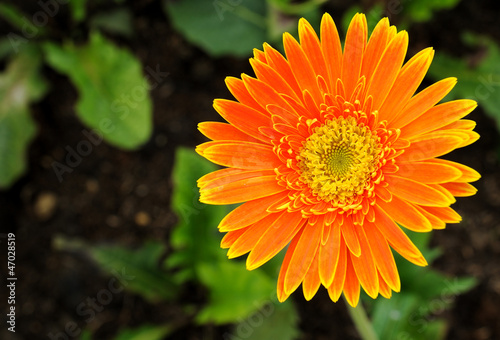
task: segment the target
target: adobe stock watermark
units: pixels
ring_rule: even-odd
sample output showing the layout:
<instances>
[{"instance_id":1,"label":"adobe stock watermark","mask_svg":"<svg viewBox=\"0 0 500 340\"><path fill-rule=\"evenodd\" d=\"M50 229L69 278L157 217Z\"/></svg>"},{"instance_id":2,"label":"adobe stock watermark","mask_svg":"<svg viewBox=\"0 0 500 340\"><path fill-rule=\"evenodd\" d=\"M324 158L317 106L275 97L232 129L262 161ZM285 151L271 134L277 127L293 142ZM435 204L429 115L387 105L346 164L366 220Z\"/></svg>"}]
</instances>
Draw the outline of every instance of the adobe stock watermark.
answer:
<instances>
[{"instance_id":1,"label":"adobe stock watermark","mask_svg":"<svg viewBox=\"0 0 500 340\"><path fill-rule=\"evenodd\" d=\"M189 223L189 221L192 215L198 215L202 209L203 209L207 206L206 205L200 202L197 198L196 193L197 194L199 190L196 186L192 190L192 191L195 195L192 201L192 205L187 205L183 203L179 204L178 208L180 217L186 222L184 223Z\"/></svg>"},{"instance_id":2,"label":"adobe stock watermark","mask_svg":"<svg viewBox=\"0 0 500 340\"><path fill-rule=\"evenodd\" d=\"M223 335L223 340L243 340L248 338L254 333L255 329L261 327L265 320L271 316L272 316L276 309L276 306L279 302L277 298L277 292L274 290L268 301L254 313L252 315L245 319L238 320L238 324L232 333L226 332ZM256 300L252 303L257 307L262 306Z\"/></svg>"},{"instance_id":3,"label":"adobe stock watermark","mask_svg":"<svg viewBox=\"0 0 500 340\"><path fill-rule=\"evenodd\" d=\"M40 32L40 30L48 24L50 18L52 18L58 14L60 9L60 5L68 4L71 0L40 0L36 3L40 6L41 10L34 13L30 21L25 15L21 19L23 23L21 30L22 36L18 34L11 32L7 35L7 37L14 51L18 53L20 45L25 44L31 39L35 38Z\"/></svg>"},{"instance_id":4,"label":"adobe stock watermark","mask_svg":"<svg viewBox=\"0 0 500 340\"><path fill-rule=\"evenodd\" d=\"M103 311L105 307L111 303L115 295L121 293L131 280L135 279L135 276L126 275L125 268L122 268L120 272L113 270L112 273L113 277L109 280L106 288L99 290L95 296L89 296L79 304L76 307L76 314L83 318L83 323L87 324L93 321L99 313ZM49 332L47 335L50 340L67 340L78 337L82 333L81 322L70 321L65 324L63 331Z\"/></svg>"},{"instance_id":5,"label":"adobe stock watermark","mask_svg":"<svg viewBox=\"0 0 500 340\"><path fill-rule=\"evenodd\" d=\"M479 83L476 88L474 93L475 95L475 99L479 101L483 101L489 99L491 95L495 92L500 89L500 74L496 74L496 79L494 79L495 74L489 74L487 75L480 75L477 79Z\"/></svg>"},{"instance_id":6,"label":"adobe stock watermark","mask_svg":"<svg viewBox=\"0 0 500 340\"><path fill-rule=\"evenodd\" d=\"M218 18L222 21L224 20L224 13L228 11L233 12L235 8L242 4L243 0L213 0L212 4L217 14Z\"/></svg>"},{"instance_id":7,"label":"adobe stock watermark","mask_svg":"<svg viewBox=\"0 0 500 340\"><path fill-rule=\"evenodd\" d=\"M440 295L426 304L421 305L418 309L410 315L408 321L409 325L413 326L418 334L422 334L427 328L432 320L438 315L442 314L448 306L452 304L454 301L463 291L461 284L456 276L453 280L445 280L446 287L442 291ZM399 333L396 339L399 340L412 340L414 339L411 333L404 331Z\"/></svg>"},{"instance_id":8,"label":"adobe stock watermark","mask_svg":"<svg viewBox=\"0 0 500 340\"><path fill-rule=\"evenodd\" d=\"M85 129L80 130L83 137L75 146L66 145L65 149L67 153L63 162L53 161L51 166L60 184L64 179L63 175L72 173L76 167L80 165L83 159L91 154L94 148L101 144L103 140L103 135L113 133L117 128L115 123L109 118L104 118L99 121L98 128L89 130ZM110 111L118 115L119 120L125 120L133 109L141 102L145 100L148 92L158 87L170 73L159 70L159 65L154 69L149 66L145 66L146 75L142 84L136 86L127 93L121 94L119 98L115 99L110 106Z\"/></svg>"}]
</instances>

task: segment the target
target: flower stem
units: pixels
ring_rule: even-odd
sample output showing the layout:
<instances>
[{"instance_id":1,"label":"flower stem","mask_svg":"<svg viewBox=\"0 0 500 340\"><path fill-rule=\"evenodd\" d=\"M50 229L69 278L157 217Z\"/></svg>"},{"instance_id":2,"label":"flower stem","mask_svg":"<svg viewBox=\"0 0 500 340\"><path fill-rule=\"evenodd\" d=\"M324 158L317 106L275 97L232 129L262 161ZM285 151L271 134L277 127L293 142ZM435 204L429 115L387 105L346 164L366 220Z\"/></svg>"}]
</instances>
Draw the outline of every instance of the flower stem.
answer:
<instances>
[{"instance_id":1,"label":"flower stem","mask_svg":"<svg viewBox=\"0 0 500 340\"><path fill-rule=\"evenodd\" d=\"M366 314L366 313L360 301L357 306L358 307L353 307L346 301L347 308L351 318L359 334L363 340L379 340L372 325Z\"/></svg>"}]
</instances>

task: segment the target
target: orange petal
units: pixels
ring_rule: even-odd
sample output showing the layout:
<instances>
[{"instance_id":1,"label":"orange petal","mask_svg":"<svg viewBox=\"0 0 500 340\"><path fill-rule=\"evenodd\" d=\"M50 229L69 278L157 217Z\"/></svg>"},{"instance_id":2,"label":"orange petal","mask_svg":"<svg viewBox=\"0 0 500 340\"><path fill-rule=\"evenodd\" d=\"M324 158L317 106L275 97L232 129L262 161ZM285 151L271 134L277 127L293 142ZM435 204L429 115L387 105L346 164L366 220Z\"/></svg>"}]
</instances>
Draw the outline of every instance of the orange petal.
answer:
<instances>
[{"instance_id":1,"label":"orange petal","mask_svg":"<svg viewBox=\"0 0 500 340\"><path fill-rule=\"evenodd\" d=\"M440 163L429 161L424 162L398 163L399 170L397 173L398 176L408 178L418 182L427 183L441 183L453 181L461 177L462 173L458 168L442 163Z\"/></svg>"},{"instance_id":2,"label":"orange petal","mask_svg":"<svg viewBox=\"0 0 500 340\"><path fill-rule=\"evenodd\" d=\"M253 249L263 234L272 224L278 218L279 214L272 214L265 217L256 223L244 229L245 231L231 246L227 254L228 258L234 258L245 254Z\"/></svg>"},{"instance_id":3,"label":"orange petal","mask_svg":"<svg viewBox=\"0 0 500 340\"><path fill-rule=\"evenodd\" d=\"M434 215L431 214L424 210L422 206L415 206L416 209L423 215L424 215L431 225L432 229L443 229L446 227L446 223Z\"/></svg>"},{"instance_id":4,"label":"orange petal","mask_svg":"<svg viewBox=\"0 0 500 340\"><path fill-rule=\"evenodd\" d=\"M379 278L379 287L381 291L384 285L384 284L389 286L393 291L399 292L400 290L401 284L396 264L391 250L386 239L375 225L371 223L367 223L364 227L367 239L370 245L374 260L382 279Z\"/></svg>"},{"instance_id":5,"label":"orange petal","mask_svg":"<svg viewBox=\"0 0 500 340\"><path fill-rule=\"evenodd\" d=\"M406 138L425 133L445 126L450 123L462 118L467 115L477 107L477 103L475 101L467 99L463 99L461 100L457 100L444 103L433 107L407 125L401 128L401 137Z\"/></svg>"},{"instance_id":6,"label":"orange petal","mask_svg":"<svg viewBox=\"0 0 500 340\"><path fill-rule=\"evenodd\" d=\"M458 129L469 130L473 130L476 126L477 125L475 121L465 119L461 119L461 120L456 121L446 125L446 126L443 127L443 129Z\"/></svg>"},{"instance_id":7,"label":"orange petal","mask_svg":"<svg viewBox=\"0 0 500 340\"><path fill-rule=\"evenodd\" d=\"M440 183L442 184L428 184L428 186L440 192L444 195L447 196L450 202L454 203L456 202L456 198L447 190L441 185L445 183Z\"/></svg>"},{"instance_id":8,"label":"orange petal","mask_svg":"<svg viewBox=\"0 0 500 340\"><path fill-rule=\"evenodd\" d=\"M410 99L401 112L393 122L388 126L397 128L405 125L421 116L425 112L431 108L447 95L456 84L458 80L455 78L446 78L426 88Z\"/></svg>"},{"instance_id":9,"label":"orange petal","mask_svg":"<svg viewBox=\"0 0 500 340\"><path fill-rule=\"evenodd\" d=\"M333 93L336 87L337 79L341 77L342 63L342 50L339 35L335 24L329 13L324 13L321 23L321 46L328 70L329 74L329 87L331 92Z\"/></svg>"},{"instance_id":10,"label":"orange petal","mask_svg":"<svg viewBox=\"0 0 500 340\"><path fill-rule=\"evenodd\" d=\"M301 98L302 92L294 76L290 66L288 62L279 52L269 45L270 44L264 43L264 49L269 66L270 66L277 71L277 73L281 75L294 91L297 97L297 98Z\"/></svg>"},{"instance_id":11,"label":"orange petal","mask_svg":"<svg viewBox=\"0 0 500 340\"><path fill-rule=\"evenodd\" d=\"M263 63L267 64L266 56L264 52L256 48L253 49L254 58L259 61Z\"/></svg>"},{"instance_id":12,"label":"orange petal","mask_svg":"<svg viewBox=\"0 0 500 340\"><path fill-rule=\"evenodd\" d=\"M291 213L284 211L261 236L261 238L252 250L247 259L247 269L252 270L260 266L269 260L285 247L303 226L305 221L300 212Z\"/></svg>"},{"instance_id":13,"label":"orange petal","mask_svg":"<svg viewBox=\"0 0 500 340\"><path fill-rule=\"evenodd\" d=\"M377 205L374 206L376 218L374 224L392 247L392 248L409 261L420 266L426 266L427 262L418 249L401 229L390 217L390 216Z\"/></svg>"},{"instance_id":14,"label":"orange petal","mask_svg":"<svg viewBox=\"0 0 500 340\"><path fill-rule=\"evenodd\" d=\"M352 263L352 256L347 252L347 260L345 280L344 287L344 295L347 301L352 307L356 307L359 301L360 291L360 284Z\"/></svg>"},{"instance_id":15,"label":"orange petal","mask_svg":"<svg viewBox=\"0 0 500 340\"><path fill-rule=\"evenodd\" d=\"M340 254L341 236L340 229L341 228L335 225L331 226L330 234L327 241L324 245L320 245L319 252L319 275L322 283L325 287L329 287L332 284L338 263Z\"/></svg>"},{"instance_id":16,"label":"orange petal","mask_svg":"<svg viewBox=\"0 0 500 340\"><path fill-rule=\"evenodd\" d=\"M392 296L392 292L390 287L389 286L384 280L379 273L379 291L382 296L387 299L388 299Z\"/></svg>"},{"instance_id":17,"label":"orange petal","mask_svg":"<svg viewBox=\"0 0 500 340\"><path fill-rule=\"evenodd\" d=\"M196 150L200 155L217 164L225 166L246 169L262 170L263 169L272 169L276 168L282 163L274 153L272 147L260 143L242 142L212 141L197 146Z\"/></svg>"},{"instance_id":18,"label":"orange petal","mask_svg":"<svg viewBox=\"0 0 500 340\"><path fill-rule=\"evenodd\" d=\"M418 140L411 141L411 145L405 149L404 153L397 157L397 162L413 162L438 157L448 153L457 148L462 144L463 140L462 136L448 134L440 131L436 131L419 137Z\"/></svg>"},{"instance_id":19,"label":"orange petal","mask_svg":"<svg viewBox=\"0 0 500 340\"><path fill-rule=\"evenodd\" d=\"M346 217L342 225L340 226L343 237L347 246L349 250L354 256L359 257L361 254L361 249L357 235L354 228L359 228L359 226L355 226L352 221L352 217Z\"/></svg>"},{"instance_id":20,"label":"orange petal","mask_svg":"<svg viewBox=\"0 0 500 340\"><path fill-rule=\"evenodd\" d=\"M273 126L276 130L277 121L277 117L278 117L287 123L287 128L292 129L293 133L290 134L298 134L296 127L299 122L299 116L295 112L286 110L281 107L271 104L267 106L268 112L272 115Z\"/></svg>"},{"instance_id":21,"label":"orange petal","mask_svg":"<svg viewBox=\"0 0 500 340\"><path fill-rule=\"evenodd\" d=\"M201 190L199 191L205 191L220 187L231 183L251 178L256 178L264 176L271 176L275 174L273 170L247 170L233 169L238 171L226 171L230 169L223 169L221 170L215 171L220 175L214 178L209 181L205 179L209 176L205 176L199 179L198 184Z\"/></svg>"},{"instance_id":22,"label":"orange petal","mask_svg":"<svg viewBox=\"0 0 500 340\"><path fill-rule=\"evenodd\" d=\"M397 222L405 227L410 230L420 232L427 232L432 230L432 227L428 220L411 204L401 199L397 196L394 196L392 201L387 203L382 201L376 203L393 219Z\"/></svg>"},{"instance_id":23,"label":"orange petal","mask_svg":"<svg viewBox=\"0 0 500 340\"><path fill-rule=\"evenodd\" d=\"M215 99L213 105L216 111L227 121L241 131L265 143L271 143L268 137L259 132L259 127L271 127L272 125L270 117L250 107L237 102L221 99Z\"/></svg>"},{"instance_id":24,"label":"orange petal","mask_svg":"<svg viewBox=\"0 0 500 340\"><path fill-rule=\"evenodd\" d=\"M337 302L343 290L344 285L345 281L347 261L347 248L343 239L344 238L340 238L340 248L338 262L335 272L334 278L331 285L328 288L328 293L332 301Z\"/></svg>"},{"instance_id":25,"label":"orange petal","mask_svg":"<svg viewBox=\"0 0 500 340\"><path fill-rule=\"evenodd\" d=\"M304 296L307 301L310 301L314 296L318 290L321 283L318 271L318 252L316 252L316 255L312 262L310 267L304 278L303 285L302 284L303 292Z\"/></svg>"},{"instance_id":26,"label":"orange petal","mask_svg":"<svg viewBox=\"0 0 500 340\"><path fill-rule=\"evenodd\" d=\"M434 54L434 50L431 48L426 48L415 55L404 65L395 81L391 90L379 110L379 120L386 119L390 123L398 117L403 108L408 102L411 97L415 92L422 81L432 61Z\"/></svg>"},{"instance_id":27,"label":"orange petal","mask_svg":"<svg viewBox=\"0 0 500 340\"><path fill-rule=\"evenodd\" d=\"M271 86L264 82L258 79L242 74L242 79L245 85L249 92L252 96L259 104L264 111L260 111L269 114L265 111L268 104L273 104L289 109L287 103L281 97Z\"/></svg>"},{"instance_id":28,"label":"orange petal","mask_svg":"<svg viewBox=\"0 0 500 340\"><path fill-rule=\"evenodd\" d=\"M428 206L436 206L440 207L448 206L455 201L449 199L446 195L428 185L406 178L397 176L390 175L385 177L386 182L389 184L388 190L394 195L398 196L403 199L416 204Z\"/></svg>"},{"instance_id":29,"label":"orange petal","mask_svg":"<svg viewBox=\"0 0 500 340\"><path fill-rule=\"evenodd\" d=\"M290 294L295 291L302 281L314 258L320 242L321 232L321 227L306 225L292 257L289 268L285 276L284 287L286 294Z\"/></svg>"},{"instance_id":30,"label":"orange petal","mask_svg":"<svg viewBox=\"0 0 500 340\"><path fill-rule=\"evenodd\" d=\"M473 143L476 141L480 138L479 134L473 131L455 130L442 130L447 132L454 131L460 131L461 135L466 135L467 137L467 139L462 142L459 146L460 147L464 147Z\"/></svg>"},{"instance_id":31,"label":"orange petal","mask_svg":"<svg viewBox=\"0 0 500 340\"><path fill-rule=\"evenodd\" d=\"M272 204L281 200L287 193L279 193L274 195L269 196L247 202L239 206L233 210L223 218L218 227L219 231L224 232L235 230L242 228L255 223L270 213L266 209Z\"/></svg>"},{"instance_id":32,"label":"orange petal","mask_svg":"<svg viewBox=\"0 0 500 340\"><path fill-rule=\"evenodd\" d=\"M285 286L285 278L287 273L290 268L290 263L297 247L299 241L305 229L306 228L302 228L292 240L288 248L283 261L278 278L277 285L277 294L279 302L284 302L288 297L292 293L286 293Z\"/></svg>"},{"instance_id":33,"label":"orange petal","mask_svg":"<svg viewBox=\"0 0 500 340\"><path fill-rule=\"evenodd\" d=\"M362 66L361 71L361 75L364 75L366 77L367 83L370 83L372 76L377 65L383 53L387 46L388 41L392 38L389 33L390 31L388 18L383 18L378 22L373 31L366 46L365 53L364 51Z\"/></svg>"},{"instance_id":34,"label":"orange petal","mask_svg":"<svg viewBox=\"0 0 500 340\"><path fill-rule=\"evenodd\" d=\"M477 189L473 186L467 183L458 183L453 182L449 183L445 183L441 184L441 186L450 192L453 196L458 197L465 197L474 195L477 191Z\"/></svg>"},{"instance_id":35,"label":"orange petal","mask_svg":"<svg viewBox=\"0 0 500 340\"><path fill-rule=\"evenodd\" d=\"M296 113L298 117L303 116L306 118L310 118L313 119L318 117L314 116L315 113L310 111L305 108L303 103L298 101L297 101L291 97L284 95L283 94L283 99L286 100L292 109L290 112L294 112Z\"/></svg>"},{"instance_id":36,"label":"orange petal","mask_svg":"<svg viewBox=\"0 0 500 340\"><path fill-rule=\"evenodd\" d=\"M391 192L381 185L377 185L376 187L375 185L375 194L382 200L386 202L390 202L392 200L392 196Z\"/></svg>"},{"instance_id":37,"label":"orange petal","mask_svg":"<svg viewBox=\"0 0 500 340\"><path fill-rule=\"evenodd\" d=\"M320 75L329 84L329 76L328 71L323 54L321 48L320 42L314 30L307 20L302 17L299 21L299 27L298 27L300 43L305 54L307 58L312 66L314 70L314 75Z\"/></svg>"},{"instance_id":38,"label":"orange petal","mask_svg":"<svg viewBox=\"0 0 500 340\"><path fill-rule=\"evenodd\" d=\"M307 90L309 91L318 106L322 102L322 98L318 86L317 87L316 75L310 61L309 61L300 45L289 33L284 33L283 39L285 52L295 78L302 91Z\"/></svg>"},{"instance_id":39,"label":"orange petal","mask_svg":"<svg viewBox=\"0 0 500 340\"><path fill-rule=\"evenodd\" d=\"M239 102L254 109L265 113L264 110L251 95L247 89L243 81L240 79L233 77L226 77L225 81L226 85L232 94L237 100Z\"/></svg>"},{"instance_id":40,"label":"orange petal","mask_svg":"<svg viewBox=\"0 0 500 340\"><path fill-rule=\"evenodd\" d=\"M450 207L421 207L421 209L435 216L439 219L446 223L459 223L462 219L460 215L454 210Z\"/></svg>"},{"instance_id":41,"label":"orange petal","mask_svg":"<svg viewBox=\"0 0 500 340\"><path fill-rule=\"evenodd\" d=\"M240 203L272 195L286 190L286 188L278 184L274 175L270 176L263 176L250 178L232 182L213 188L207 190L203 189L200 190L200 202L211 204L219 205Z\"/></svg>"},{"instance_id":42,"label":"orange petal","mask_svg":"<svg viewBox=\"0 0 500 340\"><path fill-rule=\"evenodd\" d=\"M205 175L198 179L198 187L203 188L210 184L213 181L226 176L233 175L241 173L245 173L253 171L254 170L249 170L230 168L226 168L218 170L209 173Z\"/></svg>"},{"instance_id":43,"label":"orange petal","mask_svg":"<svg viewBox=\"0 0 500 340\"><path fill-rule=\"evenodd\" d=\"M361 254L359 257L351 256L351 259L357 278L367 294L374 299L377 297L379 288L378 281L377 271L371 250L366 235L361 226L355 229L360 245L361 250Z\"/></svg>"},{"instance_id":44,"label":"orange petal","mask_svg":"<svg viewBox=\"0 0 500 340\"><path fill-rule=\"evenodd\" d=\"M250 59L250 63L258 79L263 81L269 85L277 92L280 94L286 94L296 99L300 99L284 78L271 67L268 65L258 61L254 59Z\"/></svg>"},{"instance_id":45,"label":"orange petal","mask_svg":"<svg viewBox=\"0 0 500 340\"><path fill-rule=\"evenodd\" d=\"M408 43L408 35L406 31L402 31L393 38L385 50L373 74L368 87L367 95L373 95L373 109L377 111L385 100L397 77L403 63L406 54Z\"/></svg>"},{"instance_id":46,"label":"orange petal","mask_svg":"<svg viewBox=\"0 0 500 340\"><path fill-rule=\"evenodd\" d=\"M349 99L360 77L361 65L362 65L363 55L367 41L367 24L365 15L357 13L351 21L346 35L343 58L341 78L343 82L345 91L345 97Z\"/></svg>"},{"instance_id":47,"label":"orange petal","mask_svg":"<svg viewBox=\"0 0 500 340\"><path fill-rule=\"evenodd\" d=\"M232 231L231 231L225 234L221 241L221 248L225 249L226 248L230 248L246 231L250 228L248 227L240 229Z\"/></svg>"},{"instance_id":48,"label":"orange petal","mask_svg":"<svg viewBox=\"0 0 500 340\"><path fill-rule=\"evenodd\" d=\"M198 128L201 133L207 137L212 140L230 140L255 142L259 142L258 140L239 130L230 124L218 122L202 122L198 124Z\"/></svg>"}]
</instances>

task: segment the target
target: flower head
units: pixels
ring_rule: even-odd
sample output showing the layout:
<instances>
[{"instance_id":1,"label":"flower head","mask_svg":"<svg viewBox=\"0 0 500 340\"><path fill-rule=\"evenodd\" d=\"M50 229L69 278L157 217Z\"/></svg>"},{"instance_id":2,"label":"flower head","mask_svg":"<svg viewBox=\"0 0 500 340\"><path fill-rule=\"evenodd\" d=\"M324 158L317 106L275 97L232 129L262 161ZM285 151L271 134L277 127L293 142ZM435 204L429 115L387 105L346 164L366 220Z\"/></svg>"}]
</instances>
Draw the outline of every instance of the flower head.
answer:
<instances>
[{"instance_id":1,"label":"flower head","mask_svg":"<svg viewBox=\"0 0 500 340\"><path fill-rule=\"evenodd\" d=\"M349 25L343 51L335 24L329 14L324 14L321 24L320 40L307 20L299 21L300 44L290 34L284 33L285 57L267 44L249 60L257 77L226 78L226 84L237 101L216 99L213 106L228 123L208 122L200 123L199 128L211 141L197 146L197 152L209 160L227 168L205 175L199 181L202 202L212 204L243 203L220 221L219 230L227 233L221 244L231 258L249 253L246 264L249 270L259 267L288 245L278 280L278 299L283 301L302 284L305 299L312 299L321 284L327 288L332 301L337 301L342 293L353 307L359 302L360 285L372 299L380 294L388 298L400 289L400 281L391 248L416 265L425 266L427 261L399 226L421 233L444 228L446 223L457 223L462 219L450 206L457 196L472 196L477 190L468 183L481 177L476 171L464 165L438 158L479 138L473 121L461 119L477 107L473 100L458 100L437 104L456 84L456 78L444 79L415 94L431 62L434 52L432 48L425 49L404 63L408 42L408 34L389 25L388 18L380 20L368 41L366 17L356 14Z\"/></svg>"}]
</instances>

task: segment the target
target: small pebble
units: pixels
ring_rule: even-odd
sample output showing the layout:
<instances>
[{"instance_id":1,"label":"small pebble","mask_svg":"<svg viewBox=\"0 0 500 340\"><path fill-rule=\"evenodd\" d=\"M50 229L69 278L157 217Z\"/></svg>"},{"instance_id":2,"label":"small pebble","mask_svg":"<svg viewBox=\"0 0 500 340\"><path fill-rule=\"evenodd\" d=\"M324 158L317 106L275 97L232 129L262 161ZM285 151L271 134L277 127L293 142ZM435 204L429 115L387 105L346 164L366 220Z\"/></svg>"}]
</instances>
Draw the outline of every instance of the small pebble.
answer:
<instances>
[{"instance_id":1,"label":"small pebble","mask_svg":"<svg viewBox=\"0 0 500 340\"><path fill-rule=\"evenodd\" d=\"M151 218L149 214L143 211L139 211L135 216L135 223L139 226L144 227L148 226L151 222Z\"/></svg>"},{"instance_id":2,"label":"small pebble","mask_svg":"<svg viewBox=\"0 0 500 340\"><path fill-rule=\"evenodd\" d=\"M34 212L38 219L42 221L45 221L51 218L54 214L56 210L58 202L58 198L54 193L50 192L41 192L38 196L34 204Z\"/></svg>"}]
</instances>

